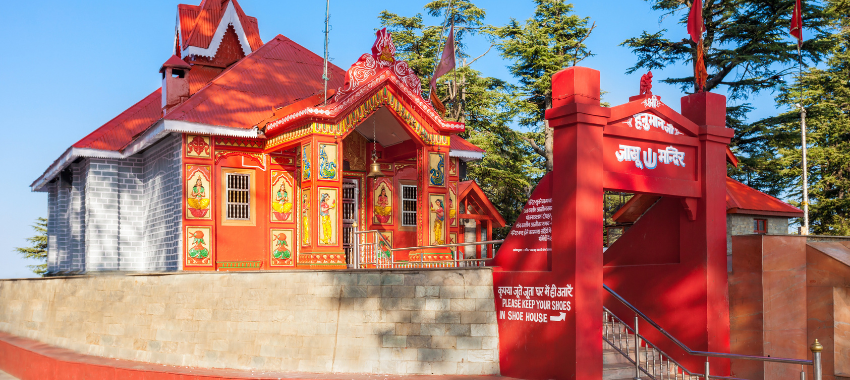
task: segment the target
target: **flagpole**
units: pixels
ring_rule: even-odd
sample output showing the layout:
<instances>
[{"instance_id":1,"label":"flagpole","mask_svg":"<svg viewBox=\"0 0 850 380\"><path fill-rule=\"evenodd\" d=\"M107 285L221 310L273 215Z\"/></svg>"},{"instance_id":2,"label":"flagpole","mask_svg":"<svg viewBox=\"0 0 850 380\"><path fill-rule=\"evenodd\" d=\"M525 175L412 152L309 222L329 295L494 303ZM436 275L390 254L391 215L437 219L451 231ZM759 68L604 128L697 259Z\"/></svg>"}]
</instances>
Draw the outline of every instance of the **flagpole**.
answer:
<instances>
[{"instance_id":1,"label":"flagpole","mask_svg":"<svg viewBox=\"0 0 850 380\"><path fill-rule=\"evenodd\" d=\"M329 79L328 72L328 46L329 24L329 0L327 0L326 3L325 35L324 48L324 69L322 78L324 83L324 106L327 106L327 87Z\"/></svg>"},{"instance_id":2,"label":"flagpole","mask_svg":"<svg viewBox=\"0 0 850 380\"><path fill-rule=\"evenodd\" d=\"M808 191L807 170L807 148L806 125L806 110L803 105L804 90L802 80L803 82L803 64L800 44L798 41L799 71L800 101L797 105L800 110L801 122L802 152L802 169L803 191L803 203L802 201L804 215L803 222L803 226L801 229L801 235L808 235L809 233Z\"/></svg>"}]
</instances>

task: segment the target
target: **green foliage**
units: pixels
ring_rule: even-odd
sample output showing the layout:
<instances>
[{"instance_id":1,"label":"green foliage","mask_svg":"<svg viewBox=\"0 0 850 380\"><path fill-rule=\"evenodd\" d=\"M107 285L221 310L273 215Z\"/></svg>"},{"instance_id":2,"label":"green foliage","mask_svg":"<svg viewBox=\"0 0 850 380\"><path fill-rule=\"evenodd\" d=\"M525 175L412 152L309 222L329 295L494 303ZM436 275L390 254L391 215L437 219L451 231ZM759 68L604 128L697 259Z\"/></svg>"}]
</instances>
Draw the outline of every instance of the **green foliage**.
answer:
<instances>
[{"instance_id":1,"label":"green foliage","mask_svg":"<svg viewBox=\"0 0 850 380\"><path fill-rule=\"evenodd\" d=\"M446 15L446 34L450 23L454 22L456 34L458 68L438 80L438 95L447 108L446 118L466 123L467 131L461 135L487 152L482 160L469 163L467 174L468 178L477 182L510 225L515 221L542 173L539 169L538 160L522 140L522 134L511 129L510 125L517 115L518 98L516 88L503 80L484 76L470 65L475 61L467 62L464 58L469 57L464 41L468 38L479 35L484 38L492 38L493 27L484 24L485 11L466 0L437 0L426 4L425 9L431 16L440 17ZM427 91L437 55L441 53L440 35L443 25L425 26L421 13L411 17L404 17L385 11L379 15L380 22L391 31L397 49L396 58L407 62L423 81L423 91ZM507 230L494 230L495 238L506 237Z\"/></svg>"},{"instance_id":2,"label":"green foliage","mask_svg":"<svg viewBox=\"0 0 850 380\"><path fill-rule=\"evenodd\" d=\"M793 198L802 199L802 179L800 121L800 112L794 106L802 101L806 111L808 153L810 213L810 229L813 234L850 235L850 30L835 34L839 43L833 51L824 70L813 68L806 71L801 79L792 86L783 88L777 98L777 104L787 107L790 111L753 123L749 145L754 147L751 160L758 165L755 186L775 192L787 191Z\"/></svg>"},{"instance_id":3,"label":"green foliage","mask_svg":"<svg viewBox=\"0 0 850 380\"><path fill-rule=\"evenodd\" d=\"M43 276L47 271L47 264L46 262L48 253L47 218L40 217L32 227L36 231L36 235L26 239L32 244L30 247L16 248L15 249L18 253L29 259L34 259L45 262L41 264L28 266L35 274Z\"/></svg>"},{"instance_id":4,"label":"green foliage","mask_svg":"<svg viewBox=\"0 0 850 380\"><path fill-rule=\"evenodd\" d=\"M795 67L797 60L797 46L788 36L790 20L795 0L705 0L703 10L706 31L704 39L706 68L709 74L705 88L708 92L722 85L727 86L731 99L745 99L751 94L766 90L776 90L785 83L786 77ZM644 31L640 36L627 39L622 45L630 47L638 59L637 63L626 72L631 73L641 69L660 69L673 65L685 63L692 65L696 52L696 44L691 40L686 31L687 17L692 1L668 0L652 0L652 9L664 12L664 17L679 16L680 29L674 34L665 29L655 32ZM805 22L803 54L809 62L821 62L834 44L831 31L836 14L833 8L816 1L803 1L803 18ZM687 77L662 79L662 82L679 85L684 92L695 88L693 75ZM668 39L667 34L679 35L682 39Z\"/></svg>"},{"instance_id":5,"label":"green foliage","mask_svg":"<svg viewBox=\"0 0 850 380\"><path fill-rule=\"evenodd\" d=\"M502 56L512 62L509 67L511 74L519 80L517 95L522 101L518 104L519 124L533 129L523 137L531 146L534 152L541 156L547 172L552 169L552 132L545 121L545 110L551 107L551 77L560 70L573 65L592 55L584 42L595 26L588 26L589 18L582 18L572 13L573 6L563 0L534 0L536 7L534 15L522 24L513 18L506 26L499 28L495 32L500 39L498 43Z\"/></svg>"}]
</instances>

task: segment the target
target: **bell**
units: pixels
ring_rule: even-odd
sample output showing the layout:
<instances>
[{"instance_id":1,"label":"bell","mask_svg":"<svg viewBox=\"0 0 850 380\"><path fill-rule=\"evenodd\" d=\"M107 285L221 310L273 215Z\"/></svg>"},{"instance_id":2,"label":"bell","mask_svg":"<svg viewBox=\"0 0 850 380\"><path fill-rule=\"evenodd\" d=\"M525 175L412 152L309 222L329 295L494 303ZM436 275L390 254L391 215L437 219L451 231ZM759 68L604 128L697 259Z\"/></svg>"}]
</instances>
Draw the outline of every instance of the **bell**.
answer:
<instances>
[{"instance_id":1,"label":"bell","mask_svg":"<svg viewBox=\"0 0 850 380\"><path fill-rule=\"evenodd\" d=\"M384 175L380 169L380 164L376 162L373 162L370 166L370 170L368 174L367 173L367 177L383 177Z\"/></svg>"}]
</instances>

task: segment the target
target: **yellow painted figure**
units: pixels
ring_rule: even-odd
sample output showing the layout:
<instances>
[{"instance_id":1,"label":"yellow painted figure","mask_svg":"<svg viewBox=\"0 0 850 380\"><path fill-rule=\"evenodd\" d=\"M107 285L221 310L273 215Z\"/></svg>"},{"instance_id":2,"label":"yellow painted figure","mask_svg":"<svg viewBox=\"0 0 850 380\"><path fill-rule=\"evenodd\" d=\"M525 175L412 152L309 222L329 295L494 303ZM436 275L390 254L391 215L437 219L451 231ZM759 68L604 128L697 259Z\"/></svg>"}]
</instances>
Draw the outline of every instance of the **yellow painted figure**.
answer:
<instances>
[{"instance_id":1,"label":"yellow painted figure","mask_svg":"<svg viewBox=\"0 0 850 380\"><path fill-rule=\"evenodd\" d=\"M309 216L309 195L305 192L302 198L302 206L303 236L303 246L310 246L310 239Z\"/></svg>"},{"instance_id":2,"label":"yellow painted figure","mask_svg":"<svg viewBox=\"0 0 850 380\"><path fill-rule=\"evenodd\" d=\"M445 213L442 200L436 200L431 206L431 212L436 214L433 230L435 244L440 245L445 243L443 235L443 224L445 217Z\"/></svg>"},{"instance_id":3,"label":"yellow painted figure","mask_svg":"<svg viewBox=\"0 0 850 380\"><path fill-rule=\"evenodd\" d=\"M333 236L332 237L333 232L331 222L330 210L335 209L335 200L332 200L330 204L328 202L330 195L324 192L321 196L319 213L321 218L321 224L322 230L321 243L327 245L332 244Z\"/></svg>"}]
</instances>

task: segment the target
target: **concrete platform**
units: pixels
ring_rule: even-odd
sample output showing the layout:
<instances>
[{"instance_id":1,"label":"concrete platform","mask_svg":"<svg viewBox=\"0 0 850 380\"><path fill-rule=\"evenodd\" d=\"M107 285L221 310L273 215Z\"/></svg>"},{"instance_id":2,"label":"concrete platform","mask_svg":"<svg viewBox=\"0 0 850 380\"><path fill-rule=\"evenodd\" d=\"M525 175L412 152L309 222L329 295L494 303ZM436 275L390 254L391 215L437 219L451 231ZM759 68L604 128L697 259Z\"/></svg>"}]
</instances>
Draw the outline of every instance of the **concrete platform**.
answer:
<instances>
[{"instance_id":1,"label":"concrete platform","mask_svg":"<svg viewBox=\"0 0 850 380\"><path fill-rule=\"evenodd\" d=\"M429 375L345 374L329 374L218 369L206 369L160 365L86 355L6 333L0 333L0 380L15 379L27 380L80 379L118 379L139 380L144 379L185 380L242 379L280 379L351 380L396 380L407 379L430 380L463 380L472 379L511 380L512 378L497 376Z\"/></svg>"}]
</instances>

